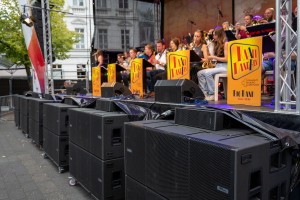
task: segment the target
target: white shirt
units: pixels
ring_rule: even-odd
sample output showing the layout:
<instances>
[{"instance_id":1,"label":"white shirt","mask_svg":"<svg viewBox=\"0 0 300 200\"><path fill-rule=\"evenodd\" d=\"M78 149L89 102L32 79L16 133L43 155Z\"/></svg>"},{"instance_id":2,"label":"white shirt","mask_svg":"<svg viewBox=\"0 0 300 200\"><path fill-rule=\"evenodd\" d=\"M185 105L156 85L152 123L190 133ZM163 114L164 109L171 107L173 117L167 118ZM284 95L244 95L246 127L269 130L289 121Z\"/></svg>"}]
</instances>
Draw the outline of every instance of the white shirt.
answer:
<instances>
[{"instance_id":1,"label":"white shirt","mask_svg":"<svg viewBox=\"0 0 300 200\"><path fill-rule=\"evenodd\" d=\"M155 67L156 69L165 70L166 62L166 50L165 50L161 53L156 54L155 59L159 61L160 64L156 64Z\"/></svg>"}]
</instances>

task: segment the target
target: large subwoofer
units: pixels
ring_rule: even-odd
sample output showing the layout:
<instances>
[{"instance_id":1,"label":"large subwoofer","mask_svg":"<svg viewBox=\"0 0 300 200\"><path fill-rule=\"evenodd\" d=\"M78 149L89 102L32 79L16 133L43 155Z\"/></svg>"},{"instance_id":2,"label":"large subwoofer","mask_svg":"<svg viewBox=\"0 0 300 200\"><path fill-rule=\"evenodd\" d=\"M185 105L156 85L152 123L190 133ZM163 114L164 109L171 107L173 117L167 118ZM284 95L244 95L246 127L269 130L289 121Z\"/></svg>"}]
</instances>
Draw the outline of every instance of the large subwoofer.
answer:
<instances>
[{"instance_id":1,"label":"large subwoofer","mask_svg":"<svg viewBox=\"0 0 300 200\"><path fill-rule=\"evenodd\" d=\"M101 89L101 96L104 97L111 97L123 95L126 96L132 94L130 90L125 86L122 84L118 82L116 82L110 83L106 82L102 84Z\"/></svg>"},{"instance_id":2,"label":"large subwoofer","mask_svg":"<svg viewBox=\"0 0 300 200\"><path fill-rule=\"evenodd\" d=\"M198 99L203 100L205 97L203 93L200 89L198 85L192 81L184 79L179 79L181 80L158 80L156 83L154 88L155 92L155 101L164 102L182 103L191 101L193 99Z\"/></svg>"}]
</instances>

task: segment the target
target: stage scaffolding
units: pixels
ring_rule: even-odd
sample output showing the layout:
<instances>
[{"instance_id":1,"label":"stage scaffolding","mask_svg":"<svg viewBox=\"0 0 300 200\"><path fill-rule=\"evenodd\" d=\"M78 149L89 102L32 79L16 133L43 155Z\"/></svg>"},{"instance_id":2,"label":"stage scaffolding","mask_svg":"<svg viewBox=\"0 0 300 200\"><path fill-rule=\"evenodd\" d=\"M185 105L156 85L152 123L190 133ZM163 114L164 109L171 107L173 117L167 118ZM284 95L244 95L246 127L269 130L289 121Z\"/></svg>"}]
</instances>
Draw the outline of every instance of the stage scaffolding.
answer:
<instances>
[{"instance_id":1,"label":"stage scaffolding","mask_svg":"<svg viewBox=\"0 0 300 200\"><path fill-rule=\"evenodd\" d=\"M300 56L297 56L297 66L296 70L292 72L291 65L291 59L293 52L297 55L300 53L299 49L296 47L300 46L300 37L298 37L297 32L294 31L292 25L292 15L293 9L292 0L285 0L279 1L276 1L276 49L275 70L275 112L300 114L300 86L299 88L300 80L300 66ZM300 21L297 16L297 26L299 30L300 25ZM300 5L300 0L297 0L297 5Z\"/></svg>"}]
</instances>

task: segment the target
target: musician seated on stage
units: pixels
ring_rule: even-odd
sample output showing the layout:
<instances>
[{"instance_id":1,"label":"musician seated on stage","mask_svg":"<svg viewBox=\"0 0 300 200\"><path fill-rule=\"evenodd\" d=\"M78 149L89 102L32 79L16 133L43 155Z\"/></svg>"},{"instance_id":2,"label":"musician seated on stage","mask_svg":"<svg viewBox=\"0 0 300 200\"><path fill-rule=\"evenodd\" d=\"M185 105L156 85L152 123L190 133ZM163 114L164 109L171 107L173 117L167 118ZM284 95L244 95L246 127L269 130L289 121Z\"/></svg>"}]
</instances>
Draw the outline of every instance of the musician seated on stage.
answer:
<instances>
[{"instance_id":1,"label":"musician seated on stage","mask_svg":"<svg viewBox=\"0 0 300 200\"><path fill-rule=\"evenodd\" d=\"M156 82L155 76L161 73L165 72L165 68L167 63L166 56L167 52L165 46L165 44L163 40L158 40L156 43L156 54L154 62L155 64L155 69L151 70L149 74L150 76L149 91L150 92L149 95L150 97L154 97L155 95L154 90L154 86Z\"/></svg>"},{"instance_id":2,"label":"musician seated on stage","mask_svg":"<svg viewBox=\"0 0 300 200\"><path fill-rule=\"evenodd\" d=\"M67 94L67 88L69 88L73 87L71 80L66 80L65 82L64 80L64 84L60 87L60 93L63 94Z\"/></svg>"},{"instance_id":3,"label":"musician seated on stage","mask_svg":"<svg viewBox=\"0 0 300 200\"><path fill-rule=\"evenodd\" d=\"M138 52L136 48L131 48L129 51L129 58L130 62L128 66L128 73L121 73L122 77L122 80L125 86L128 87L129 87L130 79L130 70L132 61L136 58L137 58L137 52Z\"/></svg>"},{"instance_id":4,"label":"musician seated on stage","mask_svg":"<svg viewBox=\"0 0 300 200\"><path fill-rule=\"evenodd\" d=\"M189 44L189 49L194 51L200 58L200 60L195 62L191 62L190 65L190 80L195 81L193 82L198 83L197 72L203 68L201 67L203 62L208 61L208 48L205 40L204 33L202 30L196 30L194 33L193 42Z\"/></svg>"},{"instance_id":5,"label":"musician seated on stage","mask_svg":"<svg viewBox=\"0 0 300 200\"><path fill-rule=\"evenodd\" d=\"M176 37L174 38L173 38L170 40L168 52L173 52L180 51L179 47L180 43L180 39ZM155 83L158 80L165 80L167 79L167 75L166 71L163 71L163 72L156 75L155 76Z\"/></svg>"},{"instance_id":6,"label":"musician seated on stage","mask_svg":"<svg viewBox=\"0 0 300 200\"><path fill-rule=\"evenodd\" d=\"M117 64L124 68L124 70L120 72L121 74L123 84L127 87L129 87L129 81L127 80L129 76L130 72L130 67L129 65L125 60L124 54L118 54L117 57Z\"/></svg>"},{"instance_id":7,"label":"musician seated on stage","mask_svg":"<svg viewBox=\"0 0 300 200\"><path fill-rule=\"evenodd\" d=\"M205 100L209 101L214 100L214 75L217 74L222 73L226 73L227 71L228 50L228 43L226 39L226 35L224 29L222 28L216 28L214 32L214 55L208 56L209 61L210 60L216 60L217 62L216 67L214 68L205 69L201 70L197 73L199 84L200 89L201 89L205 96Z\"/></svg>"}]
</instances>

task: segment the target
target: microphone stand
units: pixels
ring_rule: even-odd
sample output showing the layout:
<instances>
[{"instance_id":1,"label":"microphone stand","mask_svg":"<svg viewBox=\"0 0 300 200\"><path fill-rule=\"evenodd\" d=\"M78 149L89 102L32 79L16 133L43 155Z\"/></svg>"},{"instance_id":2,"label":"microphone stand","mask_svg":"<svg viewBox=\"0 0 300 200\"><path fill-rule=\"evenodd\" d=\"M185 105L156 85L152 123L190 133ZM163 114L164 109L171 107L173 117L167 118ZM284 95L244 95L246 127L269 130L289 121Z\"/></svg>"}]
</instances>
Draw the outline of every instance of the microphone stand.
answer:
<instances>
[{"instance_id":1,"label":"microphone stand","mask_svg":"<svg viewBox=\"0 0 300 200\"><path fill-rule=\"evenodd\" d=\"M217 8L217 13L218 11L217 18L217 26L219 26L220 14L219 8Z\"/></svg>"}]
</instances>

